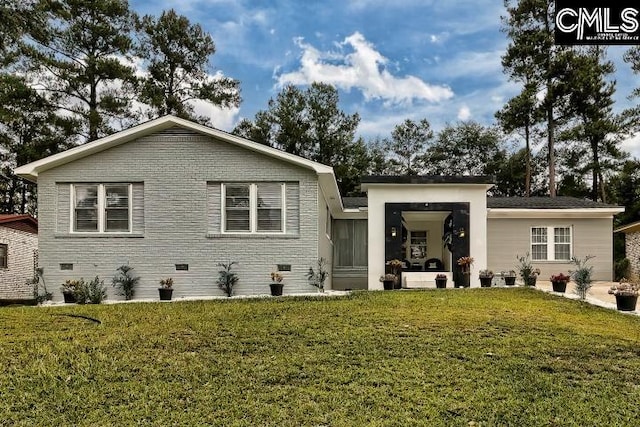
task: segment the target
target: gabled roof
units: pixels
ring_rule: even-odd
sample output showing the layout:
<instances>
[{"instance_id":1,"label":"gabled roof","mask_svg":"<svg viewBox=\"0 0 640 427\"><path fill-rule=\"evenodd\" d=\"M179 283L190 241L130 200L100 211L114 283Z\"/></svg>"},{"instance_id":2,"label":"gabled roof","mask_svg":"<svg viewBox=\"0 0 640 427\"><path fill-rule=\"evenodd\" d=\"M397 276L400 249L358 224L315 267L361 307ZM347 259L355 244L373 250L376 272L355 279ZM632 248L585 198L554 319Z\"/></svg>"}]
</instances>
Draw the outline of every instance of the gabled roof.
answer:
<instances>
[{"instance_id":1,"label":"gabled roof","mask_svg":"<svg viewBox=\"0 0 640 427\"><path fill-rule=\"evenodd\" d=\"M30 215L26 214L0 214L0 226L4 226L10 228L37 234L38 229L38 225L37 220Z\"/></svg>"},{"instance_id":2,"label":"gabled roof","mask_svg":"<svg viewBox=\"0 0 640 427\"><path fill-rule=\"evenodd\" d=\"M253 141L216 129L173 116L169 115L143 123L102 138L28 164L15 168L15 174L36 183L39 173L74 161L140 138L172 127L181 127L216 139L237 146L308 169L312 170L318 174L319 182L332 210L338 211L342 210L341 200L334 173L333 168Z\"/></svg>"}]
</instances>

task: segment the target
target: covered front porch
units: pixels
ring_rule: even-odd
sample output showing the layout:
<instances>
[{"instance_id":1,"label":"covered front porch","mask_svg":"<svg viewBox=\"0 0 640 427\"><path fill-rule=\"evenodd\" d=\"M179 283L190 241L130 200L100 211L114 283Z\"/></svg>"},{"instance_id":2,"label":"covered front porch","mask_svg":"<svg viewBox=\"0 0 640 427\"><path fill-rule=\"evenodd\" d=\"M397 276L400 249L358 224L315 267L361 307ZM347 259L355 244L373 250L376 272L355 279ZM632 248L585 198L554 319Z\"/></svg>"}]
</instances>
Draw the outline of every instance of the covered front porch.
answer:
<instances>
[{"instance_id":1,"label":"covered front porch","mask_svg":"<svg viewBox=\"0 0 640 427\"><path fill-rule=\"evenodd\" d=\"M488 177L420 177L365 177L362 186L368 193L368 289L383 289L380 276L391 272L389 260L401 260L404 266L398 272L401 286L407 288L423 288L436 287L435 278L440 273L447 277L449 286L479 286L477 271L486 268L486 190L492 186ZM468 274L464 274L456 262L460 257L470 257L476 259Z\"/></svg>"}]
</instances>

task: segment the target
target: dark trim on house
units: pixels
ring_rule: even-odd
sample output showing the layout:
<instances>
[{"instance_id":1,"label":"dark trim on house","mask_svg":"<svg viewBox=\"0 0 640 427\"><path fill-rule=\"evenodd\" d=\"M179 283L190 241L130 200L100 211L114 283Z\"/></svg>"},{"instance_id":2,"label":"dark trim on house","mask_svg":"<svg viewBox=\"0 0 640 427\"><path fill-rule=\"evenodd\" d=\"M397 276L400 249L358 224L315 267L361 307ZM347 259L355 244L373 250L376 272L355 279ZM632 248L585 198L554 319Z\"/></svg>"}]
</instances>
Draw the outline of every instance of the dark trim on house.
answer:
<instances>
[{"instance_id":1,"label":"dark trim on house","mask_svg":"<svg viewBox=\"0 0 640 427\"><path fill-rule=\"evenodd\" d=\"M361 178L361 183L382 184L495 184L495 177L491 176L457 176L423 175L409 176L405 175L401 176L388 176L375 175L371 176L365 176Z\"/></svg>"},{"instance_id":2,"label":"dark trim on house","mask_svg":"<svg viewBox=\"0 0 640 427\"><path fill-rule=\"evenodd\" d=\"M453 226L454 230L465 229L464 238L454 234L452 244L452 261L451 266L455 283L463 283L461 270L457 267L456 260L461 257L470 255L470 234L474 231L470 229L470 203L466 202L448 203L385 203L385 262L394 259L404 260L402 249L402 211L419 211L423 212L436 211L452 212L453 216ZM392 228L396 227L396 236L392 238Z\"/></svg>"}]
</instances>

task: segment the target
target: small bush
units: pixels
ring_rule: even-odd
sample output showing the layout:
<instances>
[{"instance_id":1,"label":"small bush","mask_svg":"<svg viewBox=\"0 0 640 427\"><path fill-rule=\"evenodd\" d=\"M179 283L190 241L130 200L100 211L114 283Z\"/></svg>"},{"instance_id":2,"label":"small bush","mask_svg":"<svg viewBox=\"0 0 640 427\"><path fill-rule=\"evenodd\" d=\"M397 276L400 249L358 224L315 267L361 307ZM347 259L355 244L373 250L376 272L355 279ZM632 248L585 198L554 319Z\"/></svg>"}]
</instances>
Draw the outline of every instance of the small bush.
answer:
<instances>
[{"instance_id":1,"label":"small bush","mask_svg":"<svg viewBox=\"0 0 640 427\"><path fill-rule=\"evenodd\" d=\"M583 301L592 285L592 280L591 276L593 272L593 266L586 267L586 265L590 259L594 258L594 256L587 256L583 259L577 259L576 257L572 257L571 262L578 268L574 271L570 271L571 277L576 284L575 291Z\"/></svg>"},{"instance_id":2,"label":"small bush","mask_svg":"<svg viewBox=\"0 0 640 427\"><path fill-rule=\"evenodd\" d=\"M630 277L630 260L627 258L623 258L615 263L615 280L618 281L623 278Z\"/></svg>"},{"instance_id":3,"label":"small bush","mask_svg":"<svg viewBox=\"0 0 640 427\"><path fill-rule=\"evenodd\" d=\"M105 299L107 295L107 290L103 280L102 282L97 275L91 282L86 283L86 294L87 302L91 304L99 304Z\"/></svg>"},{"instance_id":4,"label":"small bush","mask_svg":"<svg viewBox=\"0 0 640 427\"><path fill-rule=\"evenodd\" d=\"M135 288L141 278L134 276L132 272L134 268L127 265L123 265L118 268L116 274L112 280L112 285L118 290L118 294L124 296L126 300L131 300L133 297L135 292Z\"/></svg>"},{"instance_id":5,"label":"small bush","mask_svg":"<svg viewBox=\"0 0 640 427\"><path fill-rule=\"evenodd\" d=\"M62 292L70 292L73 294L77 304L99 304L107 297L107 291L103 281L100 280L97 275L91 282L85 282L83 278L76 280L67 280L62 286Z\"/></svg>"},{"instance_id":6,"label":"small bush","mask_svg":"<svg viewBox=\"0 0 640 427\"><path fill-rule=\"evenodd\" d=\"M218 263L218 267L222 267L222 269L218 271L219 275L217 282L220 289L224 291L227 296L230 297L233 295L233 288L237 283L239 279L236 273L231 271L233 265L237 265L237 262L231 262L226 264L222 263Z\"/></svg>"},{"instance_id":7,"label":"small bush","mask_svg":"<svg viewBox=\"0 0 640 427\"><path fill-rule=\"evenodd\" d=\"M329 273L327 269L328 265L327 261L323 258L319 258L317 262L317 271L313 267L309 267L306 277L310 284L318 288L322 292L324 292L324 284L328 277L329 277ZM392 262L396 260L392 260Z\"/></svg>"}]
</instances>

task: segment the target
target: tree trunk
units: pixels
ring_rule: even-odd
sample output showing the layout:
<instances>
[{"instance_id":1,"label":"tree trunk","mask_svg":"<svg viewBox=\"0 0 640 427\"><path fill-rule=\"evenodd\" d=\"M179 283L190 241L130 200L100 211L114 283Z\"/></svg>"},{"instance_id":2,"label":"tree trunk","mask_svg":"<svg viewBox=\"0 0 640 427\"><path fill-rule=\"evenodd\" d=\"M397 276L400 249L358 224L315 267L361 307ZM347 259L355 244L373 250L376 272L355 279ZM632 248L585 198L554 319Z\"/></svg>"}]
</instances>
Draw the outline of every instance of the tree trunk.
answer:
<instances>
[{"instance_id":1,"label":"tree trunk","mask_svg":"<svg viewBox=\"0 0 640 427\"><path fill-rule=\"evenodd\" d=\"M591 197L593 201L597 201L600 187L599 183L600 171L599 159L597 147L597 141L591 140L591 147L593 160L592 167L592 186Z\"/></svg>"},{"instance_id":2,"label":"tree trunk","mask_svg":"<svg viewBox=\"0 0 640 427\"><path fill-rule=\"evenodd\" d=\"M526 153L525 158L526 166L525 179L525 193L526 197L530 197L531 179L531 172L530 139L530 133L529 124L525 124L525 129Z\"/></svg>"},{"instance_id":3,"label":"tree trunk","mask_svg":"<svg viewBox=\"0 0 640 427\"><path fill-rule=\"evenodd\" d=\"M97 109L97 89L96 84L92 82L90 85L89 115L89 137L88 142L93 141L98 139L98 135L99 117Z\"/></svg>"},{"instance_id":4,"label":"tree trunk","mask_svg":"<svg viewBox=\"0 0 640 427\"><path fill-rule=\"evenodd\" d=\"M549 194L551 198L556 197L555 170L555 164L554 141L555 126L553 112L553 106L549 105L547 108L547 116L548 122L547 126L548 132L548 153L549 175ZM548 83L548 88L550 87L550 83Z\"/></svg>"}]
</instances>

